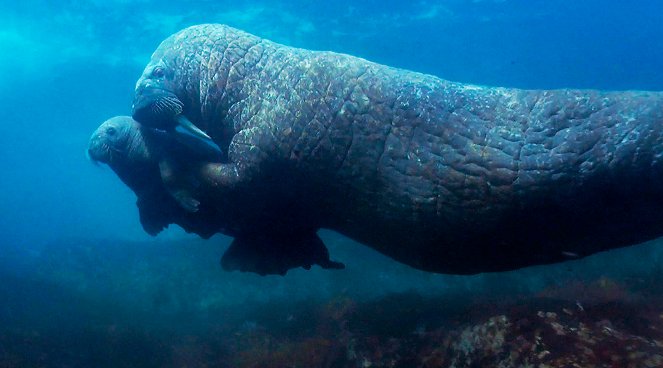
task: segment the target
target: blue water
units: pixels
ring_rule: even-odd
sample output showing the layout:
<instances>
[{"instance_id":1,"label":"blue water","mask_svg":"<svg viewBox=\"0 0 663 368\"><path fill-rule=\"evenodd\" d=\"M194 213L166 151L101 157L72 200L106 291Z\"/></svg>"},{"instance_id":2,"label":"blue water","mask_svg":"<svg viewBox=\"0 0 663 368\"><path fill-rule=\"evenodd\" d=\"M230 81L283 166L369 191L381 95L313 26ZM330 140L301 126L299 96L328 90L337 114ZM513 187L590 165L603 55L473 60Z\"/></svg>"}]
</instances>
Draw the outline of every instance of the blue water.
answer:
<instances>
[{"instance_id":1,"label":"blue water","mask_svg":"<svg viewBox=\"0 0 663 368\"><path fill-rule=\"evenodd\" d=\"M459 277L426 274L405 267L329 231L322 234L336 258L348 264L347 271L292 271L286 278L224 273L217 262L229 239L219 235L204 243L174 227L153 239L140 229L134 196L108 168L93 165L85 156L88 137L101 122L114 115L129 114L134 86L151 54L161 40L181 28L198 23L224 23L277 42L298 47L347 53L391 66L414 70L461 82L521 88L570 88L663 90L663 1L484 0L464 1L264 1L38 1L0 2L0 103L3 119L0 125L0 285L0 328L29 331L66 326L74 331L94 323L147 328L131 317L143 313L157 317L148 322L173 326L173 334L188 327L172 322L187 320L204 325L221 317L218 310L236 305L330 298L342 295L368 299L410 290L423 295L501 295L506 292L533 293L548 285L562 285L581 276L588 279L659 275L661 254L655 242L562 265L503 274ZM84 366L86 361L125 362L118 355L136 353L85 348L87 360L76 361L75 354L56 362L56 352L67 352L68 346L27 345L15 350L1 348L8 341L0 339L0 366L13 366L7 355L17 357L14 366L21 366L33 351L50 351L36 366ZM160 366L156 360L134 361L133 366ZM253 329L256 323L248 320L244 328Z\"/></svg>"}]
</instances>

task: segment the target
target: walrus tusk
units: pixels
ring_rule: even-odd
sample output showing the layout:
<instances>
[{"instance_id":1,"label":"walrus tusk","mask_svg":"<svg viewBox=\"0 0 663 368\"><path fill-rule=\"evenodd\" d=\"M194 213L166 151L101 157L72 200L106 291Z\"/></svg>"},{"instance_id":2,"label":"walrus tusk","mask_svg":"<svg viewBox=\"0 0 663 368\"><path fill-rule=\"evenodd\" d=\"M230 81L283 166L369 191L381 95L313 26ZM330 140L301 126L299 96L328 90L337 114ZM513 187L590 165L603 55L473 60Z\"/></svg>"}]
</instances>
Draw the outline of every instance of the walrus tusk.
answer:
<instances>
[{"instance_id":1,"label":"walrus tusk","mask_svg":"<svg viewBox=\"0 0 663 368\"><path fill-rule=\"evenodd\" d=\"M185 116L181 114L180 114L175 117L177 123L181 125L181 126L189 131L193 134L197 136L208 140L212 140L211 137L197 127L191 122Z\"/></svg>"},{"instance_id":2,"label":"walrus tusk","mask_svg":"<svg viewBox=\"0 0 663 368\"><path fill-rule=\"evenodd\" d=\"M201 153L207 157L216 157L218 158L223 155L223 152L217 144L211 139L207 138L203 138L199 135L195 134L183 126L180 125L175 126L174 135L177 141L196 152Z\"/></svg>"}]
</instances>

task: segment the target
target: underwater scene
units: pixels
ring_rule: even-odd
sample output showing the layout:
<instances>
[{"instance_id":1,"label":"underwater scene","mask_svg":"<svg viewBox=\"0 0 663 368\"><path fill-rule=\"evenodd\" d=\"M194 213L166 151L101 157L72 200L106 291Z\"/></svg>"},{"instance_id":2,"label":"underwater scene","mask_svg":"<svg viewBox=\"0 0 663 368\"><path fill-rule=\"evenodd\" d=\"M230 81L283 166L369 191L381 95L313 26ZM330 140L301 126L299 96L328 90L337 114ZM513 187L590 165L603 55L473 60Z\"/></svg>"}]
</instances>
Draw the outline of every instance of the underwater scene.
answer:
<instances>
[{"instance_id":1,"label":"underwater scene","mask_svg":"<svg viewBox=\"0 0 663 368\"><path fill-rule=\"evenodd\" d=\"M0 145L0 367L663 367L663 134L663 0L630 2L589 0L289 1L52 1L30 0L0 3L0 103L4 117Z\"/></svg>"}]
</instances>

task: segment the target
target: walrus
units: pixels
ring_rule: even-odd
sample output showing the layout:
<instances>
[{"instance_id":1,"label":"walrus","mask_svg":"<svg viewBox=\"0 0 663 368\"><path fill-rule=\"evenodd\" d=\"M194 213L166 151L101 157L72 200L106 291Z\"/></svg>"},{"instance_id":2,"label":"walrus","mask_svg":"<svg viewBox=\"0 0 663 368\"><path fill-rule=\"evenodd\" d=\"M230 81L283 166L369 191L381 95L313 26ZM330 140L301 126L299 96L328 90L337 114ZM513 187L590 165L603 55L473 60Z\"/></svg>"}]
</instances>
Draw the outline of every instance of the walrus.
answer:
<instances>
[{"instance_id":1,"label":"walrus","mask_svg":"<svg viewBox=\"0 0 663 368\"><path fill-rule=\"evenodd\" d=\"M434 76L388 67L349 55L300 49L281 45L224 25L208 24L189 27L170 36L159 45L136 85L132 116L143 125L153 127L174 126L186 120L211 137L224 153L219 163L192 166L209 200L229 217L225 229L245 239L243 246L276 256L287 242L303 248L319 228L332 229L397 260L421 270L441 273L464 274L499 271L584 257L595 252L642 242L663 235L663 93L637 91L609 92L590 90L527 90L470 85L444 80Z\"/></svg>"},{"instance_id":2,"label":"walrus","mask_svg":"<svg viewBox=\"0 0 663 368\"><path fill-rule=\"evenodd\" d=\"M151 182L149 173L156 164L164 188L177 202L184 209L190 212L197 212L199 201L192 196L197 185L195 178L187 175L184 166L187 160L199 162L210 162L218 159L219 151L199 140L190 138L184 134L165 134L155 130L145 130L135 120L127 116L117 116L105 121L91 136L87 155L94 161L108 164L118 175L124 183L137 193L139 198L145 197L145 182ZM140 174L147 174L147 179Z\"/></svg>"},{"instance_id":3,"label":"walrus","mask_svg":"<svg viewBox=\"0 0 663 368\"><path fill-rule=\"evenodd\" d=\"M136 195L141 224L148 234L156 235L173 222L187 231L208 238L223 230L224 224L228 222L223 213L218 211L213 202L207 201L203 204L194 199L199 188L197 171L187 171L187 166L205 165L215 162L218 152L203 142L193 140L187 135L174 137L153 129L145 128L128 116L117 116L103 122L90 137L87 155L95 162L107 164ZM239 234L224 254L221 262L224 269L258 273L262 275L273 274L283 275L290 269L298 267L309 269L314 265L330 269L339 269L345 266L341 263L330 260L328 250L319 238L312 239L303 252L303 247L280 249L278 255L268 257L269 253L245 247L246 239Z\"/></svg>"}]
</instances>

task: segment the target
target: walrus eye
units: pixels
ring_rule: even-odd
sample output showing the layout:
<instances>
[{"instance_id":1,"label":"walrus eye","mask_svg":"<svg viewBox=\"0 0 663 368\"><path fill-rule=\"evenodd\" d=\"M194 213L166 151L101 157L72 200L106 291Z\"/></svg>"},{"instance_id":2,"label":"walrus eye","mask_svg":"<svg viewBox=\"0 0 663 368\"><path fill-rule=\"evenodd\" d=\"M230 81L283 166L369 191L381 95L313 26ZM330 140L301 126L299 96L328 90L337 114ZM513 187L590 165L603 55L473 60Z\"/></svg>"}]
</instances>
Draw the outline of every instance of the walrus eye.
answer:
<instances>
[{"instance_id":1,"label":"walrus eye","mask_svg":"<svg viewBox=\"0 0 663 368\"><path fill-rule=\"evenodd\" d=\"M116 129L112 127L109 127L107 130L107 134L110 136L114 136L116 133Z\"/></svg>"},{"instance_id":2,"label":"walrus eye","mask_svg":"<svg viewBox=\"0 0 663 368\"><path fill-rule=\"evenodd\" d=\"M164 69L160 67L156 67L152 72L152 76L156 78L160 78L164 76L165 74Z\"/></svg>"}]
</instances>

